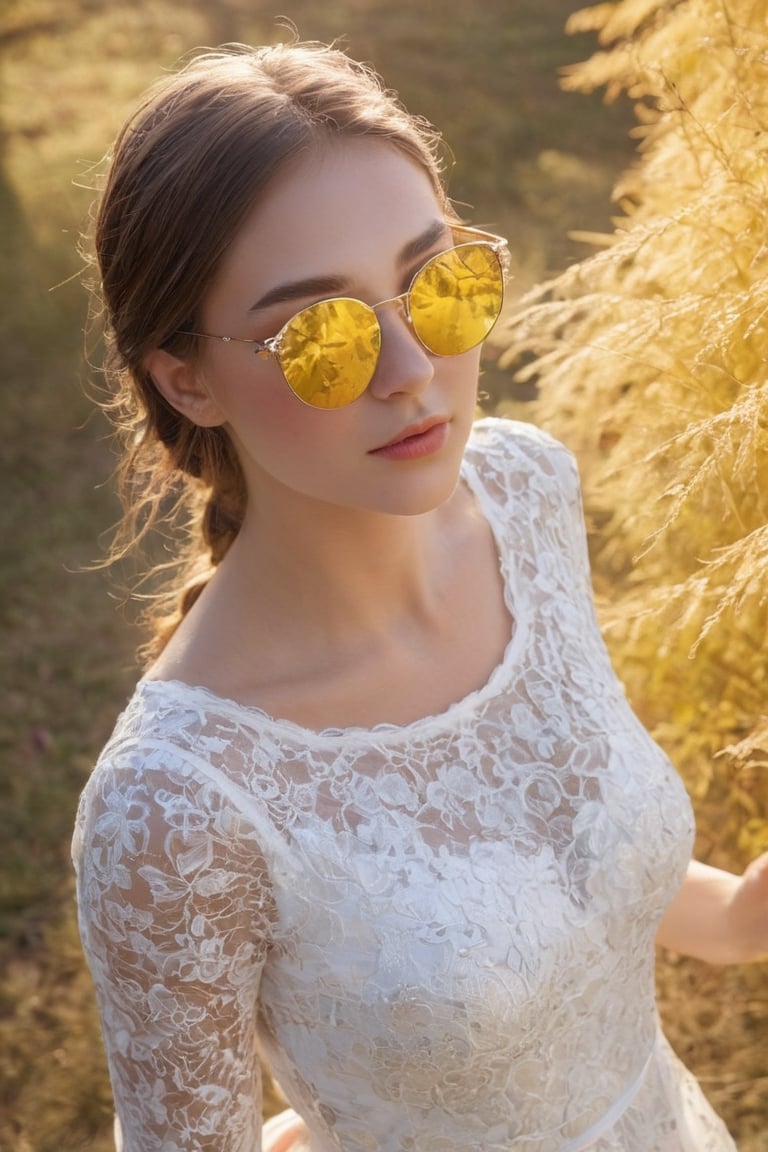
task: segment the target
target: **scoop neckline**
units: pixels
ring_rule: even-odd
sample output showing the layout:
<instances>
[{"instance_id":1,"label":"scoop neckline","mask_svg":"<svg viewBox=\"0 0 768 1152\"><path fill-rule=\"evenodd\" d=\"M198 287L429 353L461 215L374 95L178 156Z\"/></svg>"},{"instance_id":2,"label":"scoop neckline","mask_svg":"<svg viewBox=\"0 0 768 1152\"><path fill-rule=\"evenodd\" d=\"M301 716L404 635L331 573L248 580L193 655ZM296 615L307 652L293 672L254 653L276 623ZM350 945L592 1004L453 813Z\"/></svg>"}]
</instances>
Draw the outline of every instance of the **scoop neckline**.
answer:
<instances>
[{"instance_id":1,"label":"scoop neckline","mask_svg":"<svg viewBox=\"0 0 768 1152\"><path fill-rule=\"evenodd\" d=\"M430 714L401 725L386 721L372 726L329 727L316 729L304 726L295 721L273 716L257 705L244 703L220 694L202 685L194 685L180 679L142 677L137 684L137 692L166 692L178 697L193 697L214 705L221 713L236 716L239 722L253 728L267 729L305 744L321 742L334 743L356 739L380 742L406 741L431 729L444 729L462 716L470 713L495 694L508 671L514 664L528 631L528 605L519 576L516 553L506 545L494 516L494 505L478 475L476 465L465 457L461 466L461 479L466 483L491 531L495 546L499 571L502 579L504 600L512 625L512 631L501 659L483 684L452 703L441 712Z\"/></svg>"}]
</instances>

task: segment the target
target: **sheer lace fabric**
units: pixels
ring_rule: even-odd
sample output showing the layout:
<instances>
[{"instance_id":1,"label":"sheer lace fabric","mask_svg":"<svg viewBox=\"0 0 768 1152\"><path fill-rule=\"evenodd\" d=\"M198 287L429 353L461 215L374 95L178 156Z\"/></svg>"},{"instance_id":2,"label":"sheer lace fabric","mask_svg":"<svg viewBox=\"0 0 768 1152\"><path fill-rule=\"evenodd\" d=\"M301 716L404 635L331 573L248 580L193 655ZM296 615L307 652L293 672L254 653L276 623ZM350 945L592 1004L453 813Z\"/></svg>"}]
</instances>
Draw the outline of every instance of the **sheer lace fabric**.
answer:
<instances>
[{"instance_id":1,"label":"sheer lace fabric","mask_svg":"<svg viewBox=\"0 0 768 1152\"><path fill-rule=\"evenodd\" d=\"M576 472L569 453L534 428L490 419L475 426L462 473L494 531L514 632L502 662L484 686L443 713L408 725L314 733L182 683L143 681L126 709L82 797L74 843L82 936L99 999L116 1103L127 1152L260 1152L259 1041L288 1099L308 1124L313 1152L578 1152L730 1152L733 1142L659 1032L654 999L654 937L659 920L682 880L691 850L693 816L680 779L632 714L611 667L594 617Z\"/></svg>"}]
</instances>

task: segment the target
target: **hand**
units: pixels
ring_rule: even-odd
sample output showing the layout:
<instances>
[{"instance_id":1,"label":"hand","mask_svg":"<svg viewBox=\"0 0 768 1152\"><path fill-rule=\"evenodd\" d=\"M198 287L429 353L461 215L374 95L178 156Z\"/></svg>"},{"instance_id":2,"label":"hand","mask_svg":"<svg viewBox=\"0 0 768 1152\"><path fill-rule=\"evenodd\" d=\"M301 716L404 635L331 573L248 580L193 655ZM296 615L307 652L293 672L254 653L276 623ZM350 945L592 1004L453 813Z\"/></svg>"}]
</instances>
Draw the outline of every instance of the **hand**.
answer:
<instances>
[{"instance_id":1,"label":"hand","mask_svg":"<svg viewBox=\"0 0 768 1152\"><path fill-rule=\"evenodd\" d=\"M768 851L750 863L731 894L726 911L728 932L739 951L743 954L745 962L768 958Z\"/></svg>"}]
</instances>

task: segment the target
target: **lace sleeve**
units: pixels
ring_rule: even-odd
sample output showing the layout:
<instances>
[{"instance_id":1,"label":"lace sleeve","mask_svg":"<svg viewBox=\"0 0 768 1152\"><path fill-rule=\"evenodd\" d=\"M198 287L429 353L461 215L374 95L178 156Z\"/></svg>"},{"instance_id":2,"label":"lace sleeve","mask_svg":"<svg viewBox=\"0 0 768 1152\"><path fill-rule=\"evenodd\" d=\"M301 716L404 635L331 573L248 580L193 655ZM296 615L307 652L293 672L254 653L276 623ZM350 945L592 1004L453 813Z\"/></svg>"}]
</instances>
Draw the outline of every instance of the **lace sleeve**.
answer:
<instances>
[{"instance_id":1,"label":"lace sleeve","mask_svg":"<svg viewBox=\"0 0 768 1152\"><path fill-rule=\"evenodd\" d=\"M133 750L100 765L81 800L74 846L81 936L96 988L115 1101L126 1152L255 1152L260 1146L261 1111L259 1065L254 1042L260 974L271 931L272 913L266 871L252 827L227 797L182 764L173 764L175 752Z\"/></svg>"}]
</instances>

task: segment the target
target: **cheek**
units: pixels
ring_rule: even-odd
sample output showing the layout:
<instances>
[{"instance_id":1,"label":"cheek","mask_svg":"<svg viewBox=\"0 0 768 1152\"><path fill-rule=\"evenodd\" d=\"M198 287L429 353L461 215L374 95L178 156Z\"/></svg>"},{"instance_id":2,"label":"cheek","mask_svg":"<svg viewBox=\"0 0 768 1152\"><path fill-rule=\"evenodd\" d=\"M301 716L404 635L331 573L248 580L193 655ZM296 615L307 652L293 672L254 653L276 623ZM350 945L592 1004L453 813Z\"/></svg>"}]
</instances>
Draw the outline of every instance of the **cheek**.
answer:
<instances>
[{"instance_id":1,"label":"cheek","mask_svg":"<svg viewBox=\"0 0 768 1152\"><path fill-rule=\"evenodd\" d=\"M230 352L230 359L226 361L221 353L211 358L204 368L204 384L224 415L227 427L235 439L246 442L259 433L267 433L269 429L278 431L295 417L297 408L303 407L286 384L278 367L273 361L261 360L254 354L233 355L234 349L226 347L223 352Z\"/></svg>"},{"instance_id":2,"label":"cheek","mask_svg":"<svg viewBox=\"0 0 768 1152\"><path fill-rule=\"evenodd\" d=\"M283 378L276 365L261 365L252 375L216 381L215 393L226 418L226 428L235 446L246 476L257 482L261 471L300 487L309 485L321 466L324 471L329 459L340 459L345 445L350 448L358 422L352 407L337 411L316 410L298 399Z\"/></svg>"},{"instance_id":3,"label":"cheek","mask_svg":"<svg viewBox=\"0 0 768 1152\"><path fill-rule=\"evenodd\" d=\"M473 412L477 399L478 383L480 376L480 365L482 346L455 357L452 357L437 361L441 379L461 410L469 406Z\"/></svg>"}]
</instances>

